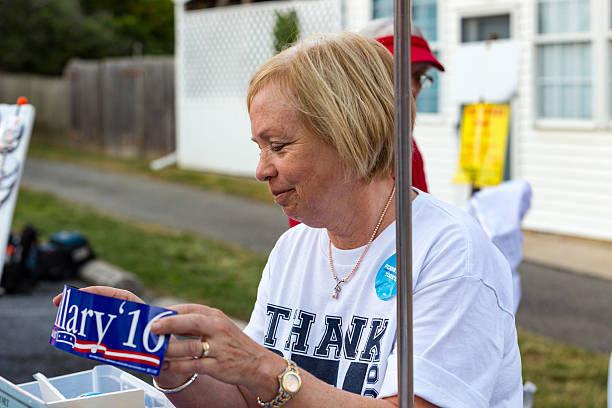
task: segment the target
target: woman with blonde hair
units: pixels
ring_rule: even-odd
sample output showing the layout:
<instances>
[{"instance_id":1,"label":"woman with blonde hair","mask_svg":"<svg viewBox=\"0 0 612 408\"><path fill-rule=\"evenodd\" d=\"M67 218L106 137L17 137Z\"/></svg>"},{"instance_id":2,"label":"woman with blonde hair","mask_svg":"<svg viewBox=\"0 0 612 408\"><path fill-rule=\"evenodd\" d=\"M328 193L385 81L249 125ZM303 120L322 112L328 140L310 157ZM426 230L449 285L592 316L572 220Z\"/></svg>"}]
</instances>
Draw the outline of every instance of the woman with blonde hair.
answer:
<instances>
[{"instance_id":1,"label":"woman with blonde hair","mask_svg":"<svg viewBox=\"0 0 612 408\"><path fill-rule=\"evenodd\" d=\"M341 33L312 36L270 59L252 76L247 97L253 140L261 150L255 177L268 184L275 201L287 215L303 223L281 235L264 269L251 319L243 333L221 311L202 305L180 305L173 307L179 315L159 319L151 329L156 334L188 334L199 339L171 340L162 371L153 383L179 407L381 407L398 406L395 238L395 204L393 120L393 60L382 44L355 34ZM513 315L510 273L507 263L470 216L414 188L413 199L414 389L416 407L522 407L521 366ZM133 294L118 289L93 287L87 291L138 301Z\"/></svg>"}]
</instances>

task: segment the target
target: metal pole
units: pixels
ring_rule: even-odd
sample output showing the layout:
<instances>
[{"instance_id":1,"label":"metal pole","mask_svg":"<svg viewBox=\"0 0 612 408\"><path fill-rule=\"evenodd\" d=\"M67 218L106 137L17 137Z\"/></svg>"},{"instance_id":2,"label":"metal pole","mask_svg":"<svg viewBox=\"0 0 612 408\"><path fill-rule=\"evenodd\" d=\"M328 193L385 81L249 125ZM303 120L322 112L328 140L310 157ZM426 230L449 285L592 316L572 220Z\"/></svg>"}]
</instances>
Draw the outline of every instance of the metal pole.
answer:
<instances>
[{"instance_id":1,"label":"metal pole","mask_svg":"<svg viewBox=\"0 0 612 408\"><path fill-rule=\"evenodd\" d=\"M412 225L411 214L411 184L412 176L411 167L412 137L411 133L412 125L411 121L412 100L410 84L411 73L410 54L411 12L411 0L394 0L394 50L395 134L395 155L396 199L396 238L398 290L397 308L398 320L397 342L398 352L398 367L399 375L398 384L400 408L410 408L414 407L413 382L413 349L412 326L412 279L411 234Z\"/></svg>"}]
</instances>

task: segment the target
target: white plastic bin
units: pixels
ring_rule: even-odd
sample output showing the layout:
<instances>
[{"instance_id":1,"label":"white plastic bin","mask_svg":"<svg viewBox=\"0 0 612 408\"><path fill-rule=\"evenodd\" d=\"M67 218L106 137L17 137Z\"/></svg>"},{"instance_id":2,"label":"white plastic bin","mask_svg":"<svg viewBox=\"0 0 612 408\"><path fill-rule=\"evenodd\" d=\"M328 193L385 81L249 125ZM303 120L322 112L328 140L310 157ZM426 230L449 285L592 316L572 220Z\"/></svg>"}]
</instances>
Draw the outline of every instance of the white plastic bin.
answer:
<instances>
[{"instance_id":1,"label":"white plastic bin","mask_svg":"<svg viewBox=\"0 0 612 408\"><path fill-rule=\"evenodd\" d=\"M136 377L113 366L107 365L99 365L90 370L80 372L51 378L49 378L50 383L55 387L68 399L76 398L83 395L93 393L100 393L104 394L113 392L130 390L135 389L143 389L145 393L145 408L163 408L167 407L174 408L174 405L159 391L150 385ZM17 385L23 390L39 398L42 398L37 381L31 382Z\"/></svg>"}]
</instances>

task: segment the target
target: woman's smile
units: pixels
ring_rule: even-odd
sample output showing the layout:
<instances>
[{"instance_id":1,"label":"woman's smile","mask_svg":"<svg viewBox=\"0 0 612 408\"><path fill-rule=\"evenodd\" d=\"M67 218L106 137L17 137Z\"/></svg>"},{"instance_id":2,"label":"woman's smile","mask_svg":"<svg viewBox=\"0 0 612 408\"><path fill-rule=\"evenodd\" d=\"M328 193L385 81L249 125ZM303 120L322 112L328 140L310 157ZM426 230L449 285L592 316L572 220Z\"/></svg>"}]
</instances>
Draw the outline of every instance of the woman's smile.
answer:
<instances>
[{"instance_id":1,"label":"woman's smile","mask_svg":"<svg viewBox=\"0 0 612 408\"><path fill-rule=\"evenodd\" d=\"M272 191L274 198L275 203L282 206L287 203L290 197L295 191L296 190L292 188L290 189Z\"/></svg>"}]
</instances>

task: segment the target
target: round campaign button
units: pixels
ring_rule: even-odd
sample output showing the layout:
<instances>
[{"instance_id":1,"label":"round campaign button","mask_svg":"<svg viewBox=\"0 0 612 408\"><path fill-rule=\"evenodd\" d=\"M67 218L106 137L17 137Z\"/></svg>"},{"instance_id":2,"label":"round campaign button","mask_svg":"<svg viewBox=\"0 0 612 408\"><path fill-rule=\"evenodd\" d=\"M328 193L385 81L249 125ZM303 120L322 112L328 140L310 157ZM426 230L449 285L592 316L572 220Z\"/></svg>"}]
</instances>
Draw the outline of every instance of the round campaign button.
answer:
<instances>
[{"instance_id":1,"label":"round campaign button","mask_svg":"<svg viewBox=\"0 0 612 408\"><path fill-rule=\"evenodd\" d=\"M386 260L378 271L375 281L375 289L378 297L382 300L388 300L395 296L397 290L396 279L397 281L396 270L396 254L394 254Z\"/></svg>"}]
</instances>

